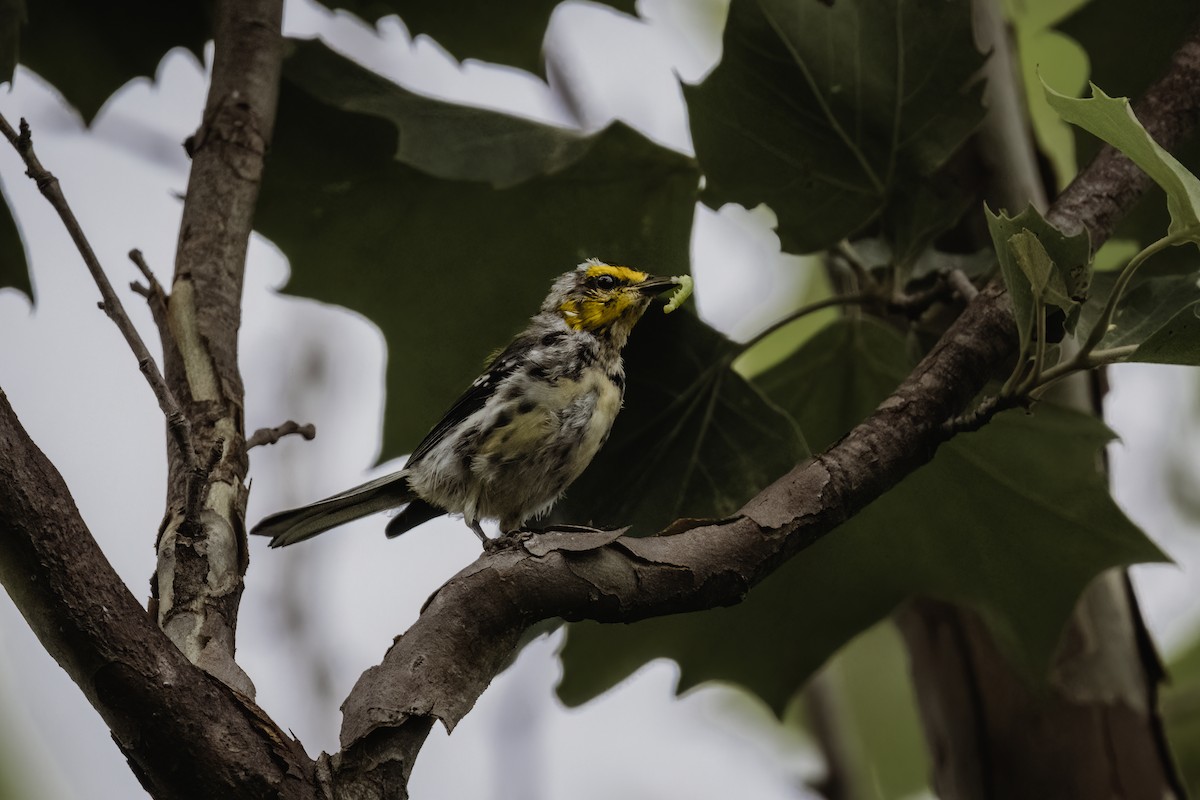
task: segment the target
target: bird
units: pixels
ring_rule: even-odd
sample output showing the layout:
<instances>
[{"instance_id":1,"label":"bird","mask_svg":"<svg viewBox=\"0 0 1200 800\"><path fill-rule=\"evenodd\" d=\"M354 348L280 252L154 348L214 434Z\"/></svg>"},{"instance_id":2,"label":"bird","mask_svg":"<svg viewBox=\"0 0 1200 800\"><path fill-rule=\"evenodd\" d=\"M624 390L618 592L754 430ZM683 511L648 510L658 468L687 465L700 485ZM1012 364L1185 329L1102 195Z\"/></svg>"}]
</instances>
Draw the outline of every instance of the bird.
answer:
<instances>
[{"instance_id":1,"label":"bird","mask_svg":"<svg viewBox=\"0 0 1200 800\"><path fill-rule=\"evenodd\" d=\"M402 508L385 526L390 539L442 514L460 515L486 548L492 544L480 524L485 519L498 520L501 534L509 534L548 511L604 445L623 402L625 381L622 351L632 330L656 296L676 287L690 286L689 276L658 277L637 269L609 264L593 258L556 278L538 313L508 345L498 353L417 446L402 469L319 501L265 517L249 532L271 537L270 547L289 546L351 521L379 511ZM683 297L678 292L667 310L673 309Z\"/></svg>"}]
</instances>

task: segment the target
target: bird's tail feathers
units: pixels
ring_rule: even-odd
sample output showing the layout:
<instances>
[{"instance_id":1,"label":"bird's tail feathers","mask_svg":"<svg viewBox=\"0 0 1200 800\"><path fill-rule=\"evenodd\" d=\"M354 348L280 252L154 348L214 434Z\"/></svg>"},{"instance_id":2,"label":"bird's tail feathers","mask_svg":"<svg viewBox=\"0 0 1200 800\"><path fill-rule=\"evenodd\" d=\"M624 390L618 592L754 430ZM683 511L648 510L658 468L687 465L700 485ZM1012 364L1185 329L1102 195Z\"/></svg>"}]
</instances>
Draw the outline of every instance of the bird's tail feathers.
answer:
<instances>
[{"instance_id":1,"label":"bird's tail feathers","mask_svg":"<svg viewBox=\"0 0 1200 800\"><path fill-rule=\"evenodd\" d=\"M398 507L415 500L416 496L409 486L406 473L401 471L368 482L322 500L298 508L275 513L263 519L249 533L271 537L270 547L282 547L310 538L330 529L376 512Z\"/></svg>"}]
</instances>

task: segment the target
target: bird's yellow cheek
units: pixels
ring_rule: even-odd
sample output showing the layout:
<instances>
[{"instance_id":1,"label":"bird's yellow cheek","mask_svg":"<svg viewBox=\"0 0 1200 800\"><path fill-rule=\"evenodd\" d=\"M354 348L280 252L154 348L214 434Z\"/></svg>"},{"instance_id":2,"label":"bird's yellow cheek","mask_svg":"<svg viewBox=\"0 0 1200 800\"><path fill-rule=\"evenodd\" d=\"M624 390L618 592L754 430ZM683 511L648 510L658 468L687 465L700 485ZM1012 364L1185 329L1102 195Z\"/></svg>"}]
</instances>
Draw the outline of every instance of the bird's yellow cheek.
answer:
<instances>
[{"instance_id":1,"label":"bird's yellow cheek","mask_svg":"<svg viewBox=\"0 0 1200 800\"><path fill-rule=\"evenodd\" d=\"M626 315L637 301L637 295L623 292L603 298L587 298L580 300L568 300L561 305L559 310L567 324L575 330L597 331L607 328Z\"/></svg>"}]
</instances>

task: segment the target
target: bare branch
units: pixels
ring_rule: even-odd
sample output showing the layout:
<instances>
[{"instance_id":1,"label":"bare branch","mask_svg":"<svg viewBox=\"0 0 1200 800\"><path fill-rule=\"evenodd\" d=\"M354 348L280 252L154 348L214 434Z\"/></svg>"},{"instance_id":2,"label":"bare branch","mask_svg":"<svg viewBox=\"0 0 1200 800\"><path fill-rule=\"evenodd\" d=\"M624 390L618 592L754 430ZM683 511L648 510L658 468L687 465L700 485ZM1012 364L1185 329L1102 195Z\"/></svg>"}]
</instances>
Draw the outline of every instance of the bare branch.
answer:
<instances>
[{"instance_id":1,"label":"bare branch","mask_svg":"<svg viewBox=\"0 0 1200 800\"><path fill-rule=\"evenodd\" d=\"M258 429L252 436L247 439L246 446L248 450L258 446L275 444L283 437L290 434L296 434L309 441L313 440L316 435L316 427L311 423L302 425L290 420L277 427Z\"/></svg>"},{"instance_id":2,"label":"bare branch","mask_svg":"<svg viewBox=\"0 0 1200 800\"><path fill-rule=\"evenodd\" d=\"M319 797L312 764L299 744L276 727L261 710L190 664L162 633L119 578L84 523L60 474L29 438L0 389L0 581L45 648L77 684L111 729L114 739L151 795L160 798L276 797L315 800ZM186 757L181 758L181 729L186 729Z\"/></svg>"},{"instance_id":3,"label":"bare branch","mask_svg":"<svg viewBox=\"0 0 1200 800\"><path fill-rule=\"evenodd\" d=\"M169 461L167 517L157 544L158 566L154 579L160 625L191 661L246 695L253 695L254 686L234 660L236 622L248 557L244 521L248 461L244 439L243 388L237 362L237 335L241 322L241 297L246 254L267 148L273 129L283 48L280 30L283 0L218 0L213 14L215 51L212 76L202 123L190 141L192 161L166 318L174 346L164 346L165 377L178 396L186 399L184 411L191 420L197 454L215 456L199 490L191 485L196 472L172 457ZM192 498L201 498L199 514L188 509Z\"/></svg>"},{"instance_id":4,"label":"bare branch","mask_svg":"<svg viewBox=\"0 0 1200 800\"><path fill-rule=\"evenodd\" d=\"M137 359L139 367L155 396L166 420L168 429L185 459L193 466L196 458L191 433L191 426L136 329L131 322L66 199L56 177L42 166L33 149L30 129L24 117L20 121L20 132L14 131L7 119L0 113L0 130L20 155L27 167L26 174L33 180L59 216L81 255L98 288L103 299L99 306L118 328Z\"/></svg>"}]
</instances>

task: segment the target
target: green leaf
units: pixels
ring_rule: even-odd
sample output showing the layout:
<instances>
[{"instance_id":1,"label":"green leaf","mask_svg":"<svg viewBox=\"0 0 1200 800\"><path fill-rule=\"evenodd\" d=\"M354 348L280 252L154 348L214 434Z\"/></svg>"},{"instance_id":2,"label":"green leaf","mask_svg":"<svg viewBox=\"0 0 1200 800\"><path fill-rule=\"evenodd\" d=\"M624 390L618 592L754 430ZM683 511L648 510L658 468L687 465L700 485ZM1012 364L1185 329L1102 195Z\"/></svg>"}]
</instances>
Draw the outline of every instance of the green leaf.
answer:
<instances>
[{"instance_id":1,"label":"green leaf","mask_svg":"<svg viewBox=\"0 0 1200 800\"><path fill-rule=\"evenodd\" d=\"M1082 300L1086 296L1090 283L1090 242L1086 230L1072 236L1066 236L1042 217L1038 211L1031 206L1015 217L1010 217L1002 210L998 215L985 206L988 225L1004 280L1012 301L1021 344L1022 352L1026 352L1032 335L1034 320L1034 297L1029 278L1023 270L1011 245L1013 238L1026 231L1034 235L1049 259L1055 264L1069 299Z\"/></svg>"},{"instance_id":2,"label":"green leaf","mask_svg":"<svg viewBox=\"0 0 1200 800\"><path fill-rule=\"evenodd\" d=\"M136 77L153 75L163 56L174 47L186 47L200 60L209 34L207 4L200 2L159 2L155 0L117 0L113 2L93 2L89 0L37 0L30 4L27 25L21 41L20 62L36 72L56 87L89 123L103 104L117 89Z\"/></svg>"},{"instance_id":3,"label":"green leaf","mask_svg":"<svg viewBox=\"0 0 1200 800\"><path fill-rule=\"evenodd\" d=\"M853 322L843 319L828 325L809 340L796 355L757 377L754 382L784 409L805 409L801 427L812 447L817 450L824 450L859 422L908 375L913 365L903 341L887 326L870 318L864 318Z\"/></svg>"},{"instance_id":4,"label":"green leaf","mask_svg":"<svg viewBox=\"0 0 1200 800\"><path fill-rule=\"evenodd\" d=\"M1067 287L1064 277L1037 237L1028 230L1024 230L1010 237L1008 245L1021 271L1029 282L1033 297L1044 305L1052 305L1068 312L1077 302L1067 295Z\"/></svg>"},{"instance_id":5,"label":"green leaf","mask_svg":"<svg viewBox=\"0 0 1200 800\"><path fill-rule=\"evenodd\" d=\"M1145 341L1140 344L1138 348L1128 360L1147 363L1176 364L1200 366L1200 316L1200 302L1183 309Z\"/></svg>"},{"instance_id":6,"label":"green leaf","mask_svg":"<svg viewBox=\"0 0 1200 800\"><path fill-rule=\"evenodd\" d=\"M916 185L943 165L982 119L981 85L974 80L984 60L973 46L969 5L938 0L863 0L857 3L780 0L733 0L725 30L723 60L699 87L684 87L697 155L708 180L704 200L714 208L731 201L751 208L765 201L778 214L780 242L789 252L811 252L844 238L889 209L901 187L910 197Z\"/></svg>"},{"instance_id":7,"label":"green leaf","mask_svg":"<svg viewBox=\"0 0 1200 800\"><path fill-rule=\"evenodd\" d=\"M1137 120L1127 98L1112 98L1092 83L1093 97L1089 99L1069 98L1044 85L1047 100L1063 119L1084 129L1107 142L1127 156L1152 178L1166 192L1168 209L1171 215L1170 233L1184 235L1191 241L1200 242L1200 181L1173 156L1156 143Z\"/></svg>"},{"instance_id":8,"label":"green leaf","mask_svg":"<svg viewBox=\"0 0 1200 800\"><path fill-rule=\"evenodd\" d=\"M913 594L959 602L980 612L1013 662L1032 678L1043 674L1080 592L1094 576L1113 566L1164 559L1160 551L1119 511L1097 466L1097 455L1112 436L1099 420L1042 404L1033 416L1018 411L1001 414L980 432L957 437L939 450L935 458L854 518L781 567L736 606L643 621L630 626L572 625L562 654L566 672L559 693L567 703L578 703L604 690L650 659L667 656L681 663L680 691L709 679L741 683L778 710L831 654ZM829 338L814 341L797 353L796 382L848 385L838 378L846 359L884 359L893 372L907 368L899 335L886 345L878 332L843 336L844 348L831 358ZM776 379L772 393L807 431L840 431L862 418L883 398L858 389L869 381L853 381L842 405L824 401L808 404L809 393ZM878 364L863 369L875 375L885 370Z\"/></svg>"},{"instance_id":9,"label":"green leaf","mask_svg":"<svg viewBox=\"0 0 1200 800\"><path fill-rule=\"evenodd\" d=\"M301 44L285 64L277 127L257 213L257 229L280 247L292 263L288 292L352 308L378 325L388 345L388 362L383 459L407 453L478 373L488 353L507 342L537 310L553 278L591 255L667 275L685 272L698 180L694 161L652 143L619 123L589 137L493 112L478 112L417 96L375 76L316 43ZM462 128L446 122L469 120ZM403 136L394 120L404 121Z\"/></svg>"},{"instance_id":10,"label":"green leaf","mask_svg":"<svg viewBox=\"0 0 1200 800\"><path fill-rule=\"evenodd\" d=\"M633 524L637 532L653 533L677 518L721 518L737 510L755 494L810 454L794 422L729 366L739 348L689 314L664 315L653 307L635 329L626 351L627 396L608 443L554 511L553 520L609 527Z\"/></svg>"},{"instance_id":11,"label":"green leaf","mask_svg":"<svg viewBox=\"0 0 1200 800\"><path fill-rule=\"evenodd\" d=\"M1200 639L1192 632L1193 640L1173 654L1168 665L1168 680L1162 682L1160 701L1161 711L1172 753L1181 773L1181 777L1191 796L1196 796L1200 791L1200 714L1196 714L1196 701L1200 694Z\"/></svg>"},{"instance_id":12,"label":"green leaf","mask_svg":"<svg viewBox=\"0 0 1200 800\"><path fill-rule=\"evenodd\" d=\"M440 0L436 3L425 0L325 0L328 7L348 10L372 23L389 14L398 14L413 37L422 34L430 36L458 59L474 58L515 67L542 74L542 43L551 14L562 0L526 0L520 3L499 3L492 0ZM635 0L593 0L629 15L635 14Z\"/></svg>"},{"instance_id":13,"label":"green leaf","mask_svg":"<svg viewBox=\"0 0 1200 800\"><path fill-rule=\"evenodd\" d=\"M1200 301L1200 289L1197 285L1198 275L1145 276L1138 273L1126 290L1106 333L1097 346L1101 350L1141 343L1186 307ZM1115 273L1103 273L1096 276L1091 297L1082 309L1076 338L1086 339L1095 325L1116 281Z\"/></svg>"},{"instance_id":14,"label":"green leaf","mask_svg":"<svg viewBox=\"0 0 1200 800\"><path fill-rule=\"evenodd\" d=\"M1200 299L1200 272L1187 275L1148 276L1137 275L1124 293L1108 330L1097 345L1097 351L1140 345L1125 361L1200 365L1200 327L1196 325L1195 315ZM1114 273L1098 274L1093 296L1081 311L1077 338L1085 340L1096 323L1116 279Z\"/></svg>"},{"instance_id":15,"label":"green leaf","mask_svg":"<svg viewBox=\"0 0 1200 800\"><path fill-rule=\"evenodd\" d=\"M0 289L11 287L23 293L32 300L34 298L26 254L20 231L11 213L7 200L7 194L0 183L0 192L4 197L4 201L0 203Z\"/></svg>"},{"instance_id":16,"label":"green leaf","mask_svg":"<svg viewBox=\"0 0 1200 800\"><path fill-rule=\"evenodd\" d=\"M27 17L25 0L0 0L0 83L12 81L13 72L18 60L20 29L26 21Z\"/></svg>"}]
</instances>

